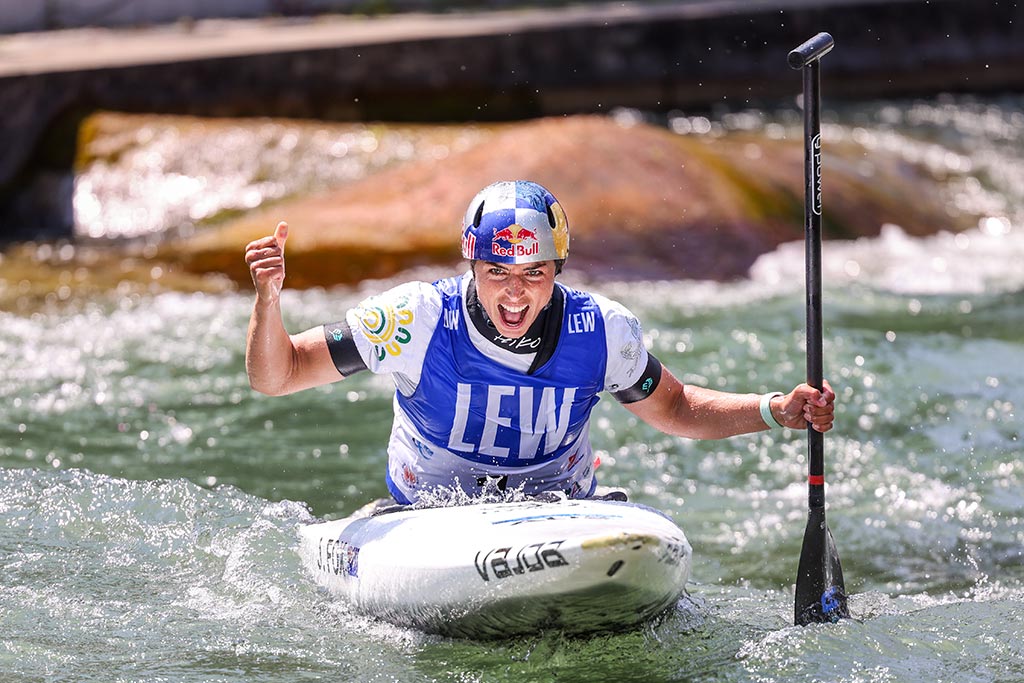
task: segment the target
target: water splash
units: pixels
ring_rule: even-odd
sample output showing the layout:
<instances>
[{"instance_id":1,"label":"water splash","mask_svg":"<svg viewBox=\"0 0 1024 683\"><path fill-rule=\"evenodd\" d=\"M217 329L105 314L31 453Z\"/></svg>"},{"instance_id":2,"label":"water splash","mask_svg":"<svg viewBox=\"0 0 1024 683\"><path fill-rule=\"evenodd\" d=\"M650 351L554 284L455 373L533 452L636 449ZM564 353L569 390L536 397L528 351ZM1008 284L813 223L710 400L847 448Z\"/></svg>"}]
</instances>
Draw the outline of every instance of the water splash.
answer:
<instances>
[{"instance_id":1,"label":"water splash","mask_svg":"<svg viewBox=\"0 0 1024 683\"><path fill-rule=\"evenodd\" d=\"M394 163L425 158L438 160L471 144L482 133L472 127L375 126L360 124L266 120L249 121L207 120L171 116L149 117L99 113L84 126L92 132L82 154L90 161L76 177L73 201L76 237L96 239L158 238L168 233L185 236L200 226L300 193L311 193L360 178Z\"/></svg>"}]
</instances>

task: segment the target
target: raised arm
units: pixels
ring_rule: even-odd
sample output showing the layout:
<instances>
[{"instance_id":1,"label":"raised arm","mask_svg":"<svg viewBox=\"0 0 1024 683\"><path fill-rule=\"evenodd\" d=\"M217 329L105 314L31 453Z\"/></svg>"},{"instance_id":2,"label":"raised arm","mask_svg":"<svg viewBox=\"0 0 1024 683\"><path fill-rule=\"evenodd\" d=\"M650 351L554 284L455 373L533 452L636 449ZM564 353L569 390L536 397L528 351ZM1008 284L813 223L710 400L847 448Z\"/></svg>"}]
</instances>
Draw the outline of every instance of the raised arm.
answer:
<instances>
[{"instance_id":1,"label":"raised arm","mask_svg":"<svg viewBox=\"0 0 1024 683\"><path fill-rule=\"evenodd\" d=\"M761 396L757 394L736 394L683 384L667 368L663 368L660 382L649 398L633 403L628 403L624 406L650 425L666 433L690 438L715 439L764 430L768 428L761 416L759 404ZM769 404L772 415L776 421L787 427L803 430L810 421L816 431L825 432L833 427L835 394L826 381L822 393L806 384L799 385L786 395L773 398Z\"/></svg>"},{"instance_id":2,"label":"raised arm","mask_svg":"<svg viewBox=\"0 0 1024 683\"><path fill-rule=\"evenodd\" d=\"M272 235L254 241L246 246L245 256L256 290L256 298L248 329L246 349L246 369L252 389L268 395L283 395L342 379L331 358L322 328L316 327L295 335L288 335L282 320L280 298L285 275L284 249L288 234L288 223L280 222Z\"/></svg>"}]
</instances>

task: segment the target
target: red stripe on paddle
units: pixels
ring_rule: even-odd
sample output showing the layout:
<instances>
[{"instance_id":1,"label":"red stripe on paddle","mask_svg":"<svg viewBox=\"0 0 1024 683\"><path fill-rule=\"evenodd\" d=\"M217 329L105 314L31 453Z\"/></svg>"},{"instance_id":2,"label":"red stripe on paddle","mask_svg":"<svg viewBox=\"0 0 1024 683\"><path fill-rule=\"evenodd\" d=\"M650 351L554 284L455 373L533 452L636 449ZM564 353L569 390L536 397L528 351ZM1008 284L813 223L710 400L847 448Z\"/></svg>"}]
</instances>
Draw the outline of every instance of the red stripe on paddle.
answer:
<instances>
[{"instance_id":1,"label":"red stripe on paddle","mask_svg":"<svg viewBox=\"0 0 1024 683\"><path fill-rule=\"evenodd\" d=\"M823 475L809 475L808 480L809 484L814 485L824 485L825 479Z\"/></svg>"}]
</instances>

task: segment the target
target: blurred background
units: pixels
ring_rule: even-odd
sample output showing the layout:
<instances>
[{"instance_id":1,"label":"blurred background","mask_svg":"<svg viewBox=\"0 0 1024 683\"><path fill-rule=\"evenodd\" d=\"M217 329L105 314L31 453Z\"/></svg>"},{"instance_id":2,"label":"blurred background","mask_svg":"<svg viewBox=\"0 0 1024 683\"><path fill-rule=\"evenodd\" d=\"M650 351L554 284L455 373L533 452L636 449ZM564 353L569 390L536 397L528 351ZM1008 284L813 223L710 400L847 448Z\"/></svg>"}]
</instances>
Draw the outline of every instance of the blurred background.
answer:
<instances>
[{"instance_id":1,"label":"blurred background","mask_svg":"<svg viewBox=\"0 0 1024 683\"><path fill-rule=\"evenodd\" d=\"M416 155L405 144L366 153L368 144L338 139L356 128L299 132L262 126L268 118L329 123L436 123L468 125L594 114L620 114L699 134L702 123L688 129L687 117L794 108L800 78L776 57L827 25L841 47L827 62L827 102L938 93L997 93L1018 90L1022 80L1021 12L1011 0L864 1L551 3L396 1L344 2L297 0L163 3L143 0L50 0L28 3L4 2L0 14L0 99L5 113L0 129L0 241L177 236L299 193L325 189L356 177L359 153L371 164L385 164L388 154ZM181 143L148 154L148 171L129 184L110 177L115 161L140 149L131 129L162 124ZM446 194L412 244L436 257L443 246L424 237L448 224L450 213L479 180ZM201 258L192 247L167 258L200 271L229 267L208 242ZM270 168L237 168L244 163L295 167L283 157L265 158L288 147L305 161L298 177L282 179ZM199 143L204 125L225 125L225 119L244 119L259 138L242 142L246 125ZM423 140L442 135L434 155L460 135L451 128L421 130ZM306 154L309 144L343 163L311 168L323 154ZM212 155L251 178L226 178L232 170L208 167ZM587 194L576 211L582 226L596 199ZM661 229L692 219L675 213L658 222ZM743 273L751 259L726 270L729 277ZM677 264L673 272L690 276L693 264ZM877 225L849 228L858 234L879 230ZM366 222L350 219L349 231L367 228ZM753 255L774 242L748 247Z\"/></svg>"},{"instance_id":2,"label":"blurred background","mask_svg":"<svg viewBox=\"0 0 1024 683\"><path fill-rule=\"evenodd\" d=\"M0 576L0 680L9 681L579 680L710 681L1024 681L1024 467L1019 410L1024 400L1024 12L1015 0L694 0L685 2L339 1L0 0ZM496 179L529 178L548 186L566 209L574 238L563 281L617 298L640 316L650 348L687 383L752 393L789 388L804 379L802 76L786 64L787 52L823 29L837 45L822 61L825 371L839 394L836 428L826 438L829 516L857 620L826 628L792 629L792 586L807 512L804 434L785 429L710 443L666 438L608 400L597 407L591 435L602 460L598 478L673 516L695 547L690 596L664 618L637 632L574 640L550 633L496 644L447 641L375 623L316 592L298 558L295 527L318 517L337 518L386 493L383 475L394 385L369 374L281 399L252 393L244 372L244 342L253 299L243 246L290 221L284 322L294 332L338 319L362 298L410 278L429 280L457 271L459 220L475 191Z\"/></svg>"}]
</instances>

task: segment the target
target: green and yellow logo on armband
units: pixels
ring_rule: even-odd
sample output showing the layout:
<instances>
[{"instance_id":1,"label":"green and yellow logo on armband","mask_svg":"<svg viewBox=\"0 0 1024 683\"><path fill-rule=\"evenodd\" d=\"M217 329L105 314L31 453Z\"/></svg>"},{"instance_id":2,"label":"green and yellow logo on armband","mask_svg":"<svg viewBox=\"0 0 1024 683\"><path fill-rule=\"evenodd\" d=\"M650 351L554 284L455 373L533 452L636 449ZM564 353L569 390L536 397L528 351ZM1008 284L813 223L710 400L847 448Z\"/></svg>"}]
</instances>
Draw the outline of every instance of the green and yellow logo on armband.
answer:
<instances>
[{"instance_id":1,"label":"green and yellow logo on armband","mask_svg":"<svg viewBox=\"0 0 1024 683\"><path fill-rule=\"evenodd\" d=\"M413 311L408 307L408 299L402 299L392 303L379 304L371 299L358 309L357 314L365 336L374 346L374 352L378 361L383 361L387 355L398 356L402 353L402 347L411 341L412 335L408 327L412 324L414 317Z\"/></svg>"}]
</instances>

